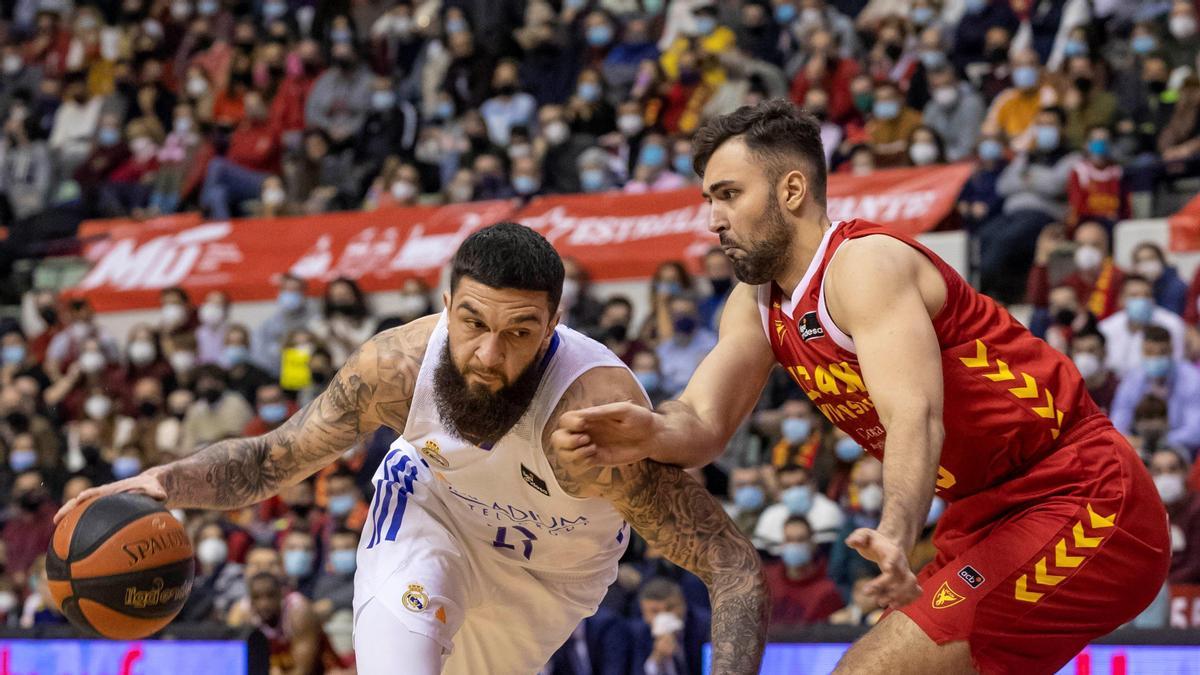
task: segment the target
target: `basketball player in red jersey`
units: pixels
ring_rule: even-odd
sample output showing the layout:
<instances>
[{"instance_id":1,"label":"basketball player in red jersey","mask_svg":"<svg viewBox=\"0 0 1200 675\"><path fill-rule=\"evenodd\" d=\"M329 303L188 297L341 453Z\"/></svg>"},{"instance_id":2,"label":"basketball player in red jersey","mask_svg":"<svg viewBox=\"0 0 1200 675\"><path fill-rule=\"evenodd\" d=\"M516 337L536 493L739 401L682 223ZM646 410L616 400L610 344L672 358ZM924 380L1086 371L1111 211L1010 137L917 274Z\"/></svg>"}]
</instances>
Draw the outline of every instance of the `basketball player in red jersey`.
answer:
<instances>
[{"instance_id":1,"label":"basketball player in red jersey","mask_svg":"<svg viewBox=\"0 0 1200 675\"><path fill-rule=\"evenodd\" d=\"M826 172L817 121L784 101L771 101L712 120L693 139L697 169L712 207L711 224L742 283L731 294L721 318L719 343L703 362L679 399L650 410L619 402L564 415L553 441L585 463L620 464L648 457L664 463L697 466L714 460L754 405L774 364L781 364L826 417L883 461L885 502L878 527L853 531L846 542L882 569L867 590L893 610L842 657L837 673L1052 673L1089 642L1136 616L1157 594L1166 577L1170 550L1166 514L1153 483L1133 450L1092 401L1071 361L1032 335L995 302L972 289L953 269L917 241L861 219L831 224L825 209ZM935 492L949 503L935 531L936 559L914 578L905 560L923 526Z\"/></svg>"}]
</instances>

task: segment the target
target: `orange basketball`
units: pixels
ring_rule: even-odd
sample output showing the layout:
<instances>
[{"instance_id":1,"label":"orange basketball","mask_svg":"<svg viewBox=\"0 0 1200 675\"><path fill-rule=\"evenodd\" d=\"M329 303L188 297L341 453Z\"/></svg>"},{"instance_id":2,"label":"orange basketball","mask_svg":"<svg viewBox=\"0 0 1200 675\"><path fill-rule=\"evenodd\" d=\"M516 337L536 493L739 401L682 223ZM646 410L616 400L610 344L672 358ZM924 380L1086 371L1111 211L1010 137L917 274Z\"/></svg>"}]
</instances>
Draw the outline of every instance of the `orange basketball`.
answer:
<instances>
[{"instance_id":1,"label":"orange basketball","mask_svg":"<svg viewBox=\"0 0 1200 675\"><path fill-rule=\"evenodd\" d=\"M141 495L124 493L107 496L78 505L57 525L47 554L46 567L49 590L62 612L74 626L85 632L113 639L140 639L159 631L175 617L185 603L193 582L193 547L183 527L157 500Z\"/></svg>"}]
</instances>

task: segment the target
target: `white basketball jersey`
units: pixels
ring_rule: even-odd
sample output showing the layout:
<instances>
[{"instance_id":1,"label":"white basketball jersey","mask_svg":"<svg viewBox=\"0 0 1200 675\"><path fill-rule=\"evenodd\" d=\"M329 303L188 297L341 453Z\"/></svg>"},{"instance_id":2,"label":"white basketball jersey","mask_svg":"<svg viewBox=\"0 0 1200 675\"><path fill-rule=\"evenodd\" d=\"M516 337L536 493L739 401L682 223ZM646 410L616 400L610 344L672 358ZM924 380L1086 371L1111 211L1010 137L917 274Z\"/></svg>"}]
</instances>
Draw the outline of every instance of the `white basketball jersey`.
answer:
<instances>
[{"instance_id":1,"label":"white basketball jersey","mask_svg":"<svg viewBox=\"0 0 1200 675\"><path fill-rule=\"evenodd\" d=\"M611 503L600 498L579 499L566 494L559 486L542 448L542 432L551 414L568 387L585 372L596 367L627 367L613 353L597 342L567 327L558 326L542 361L542 381L527 411L507 434L490 448L477 446L445 431L434 399L434 373L448 337L447 320L444 312L429 340L416 383L406 427L376 472L374 484L406 491L403 483L411 476L417 490L428 489L444 507L443 515L460 540L482 554L536 570L551 572L592 572L611 575L627 544L630 529ZM364 539L384 540L389 532L398 531L384 514L371 514L379 532L364 532ZM387 510L389 501L376 499L375 510ZM418 474L427 476L426 467L433 480L420 481ZM391 502L403 504L403 494Z\"/></svg>"}]
</instances>

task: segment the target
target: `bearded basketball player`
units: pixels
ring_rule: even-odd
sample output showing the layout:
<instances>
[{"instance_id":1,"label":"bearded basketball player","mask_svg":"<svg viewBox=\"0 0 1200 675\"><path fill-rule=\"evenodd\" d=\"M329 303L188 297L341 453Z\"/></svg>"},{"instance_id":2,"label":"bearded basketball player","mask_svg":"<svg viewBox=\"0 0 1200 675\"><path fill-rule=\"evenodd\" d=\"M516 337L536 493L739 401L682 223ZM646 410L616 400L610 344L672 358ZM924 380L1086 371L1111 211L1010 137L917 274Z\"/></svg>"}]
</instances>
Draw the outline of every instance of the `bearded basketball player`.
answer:
<instances>
[{"instance_id":1,"label":"bearded basketball player","mask_svg":"<svg viewBox=\"0 0 1200 675\"><path fill-rule=\"evenodd\" d=\"M353 354L321 395L275 431L259 437L218 442L185 459L149 470L138 476L84 492L79 499L135 490L165 501L169 508L238 509L259 501L313 474L381 425L402 431L374 475L374 497L358 550L354 600L354 640L358 671L364 675L531 674L541 668L584 618L594 613L615 575L632 527L667 557L706 581L712 600L712 659L714 672L729 675L757 674L765 640L766 596L758 555L707 491L678 468L646 460L611 469L588 469L554 453L549 439L565 413L614 401L648 402L632 373L605 347L557 323L564 265L550 244L530 228L502 222L468 236L454 256L445 312L376 335Z\"/></svg>"},{"instance_id":2,"label":"bearded basketball player","mask_svg":"<svg viewBox=\"0 0 1200 675\"><path fill-rule=\"evenodd\" d=\"M771 101L710 120L694 136L695 165L711 207L711 223L740 281L723 310L718 341L679 398L652 412L634 403L617 403L563 415L555 437L560 451L583 463L627 463L648 457L660 462L699 467L715 458L754 405L774 364L781 364L823 414L883 462L885 502L878 527L853 531L846 543L880 566L881 574L866 588L891 611L843 656L837 673L1052 673L1089 642L1136 616L1156 596L1166 576L1170 552L1166 513L1151 479L1129 444L1094 404L1071 361L1031 334L996 303L972 289L950 266L913 239L864 220L831 222L826 213L826 172L818 121L786 102ZM915 577L905 560L924 524L935 492L949 503L935 530L936 559Z\"/></svg>"}]
</instances>

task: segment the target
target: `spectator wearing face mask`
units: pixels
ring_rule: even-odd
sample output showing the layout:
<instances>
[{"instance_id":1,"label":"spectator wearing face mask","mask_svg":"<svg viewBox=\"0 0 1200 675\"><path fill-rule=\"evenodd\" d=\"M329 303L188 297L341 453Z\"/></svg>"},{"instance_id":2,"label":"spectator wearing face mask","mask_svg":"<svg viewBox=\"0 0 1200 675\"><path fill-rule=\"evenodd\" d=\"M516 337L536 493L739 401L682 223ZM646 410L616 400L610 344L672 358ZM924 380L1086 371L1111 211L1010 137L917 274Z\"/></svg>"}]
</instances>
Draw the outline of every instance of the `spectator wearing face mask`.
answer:
<instances>
[{"instance_id":1,"label":"spectator wearing face mask","mask_svg":"<svg viewBox=\"0 0 1200 675\"><path fill-rule=\"evenodd\" d=\"M308 532L297 528L283 533L280 546L284 572L289 586L296 589L308 597L312 597L314 588L320 573L318 552L315 538Z\"/></svg>"},{"instance_id":2,"label":"spectator wearing face mask","mask_svg":"<svg viewBox=\"0 0 1200 675\"><path fill-rule=\"evenodd\" d=\"M242 565L232 561L226 534L220 523L210 522L198 528L195 538L195 548L198 564L191 592L186 603L180 613L180 620L199 622L222 621L234 604L247 594Z\"/></svg>"},{"instance_id":3,"label":"spectator wearing face mask","mask_svg":"<svg viewBox=\"0 0 1200 675\"><path fill-rule=\"evenodd\" d=\"M928 78L931 95L923 110L921 122L946 141L945 155L948 161L955 162L969 158L976 148L980 128L985 112L984 102L969 83L960 82L953 67L948 64L928 71Z\"/></svg>"},{"instance_id":4,"label":"spectator wearing face mask","mask_svg":"<svg viewBox=\"0 0 1200 675\"><path fill-rule=\"evenodd\" d=\"M1052 303L1052 290L1049 286L1051 260L1058 256L1072 255L1073 271L1057 283L1073 291L1077 313L1085 311L1097 319L1107 318L1119 309L1120 291L1126 275L1116 266L1109 253L1108 229L1099 223L1090 221L1082 224L1075 230L1075 245L1073 249L1064 236L1065 228L1054 223L1043 229L1038 238L1033 266L1028 276L1025 301L1035 306L1035 316L1032 324L1036 334L1044 334L1037 327L1054 321L1057 317L1051 312L1046 317L1039 317Z\"/></svg>"},{"instance_id":5,"label":"spectator wearing face mask","mask_svg":"<svg viewBox=\"0 0 1200 675\"><path fill-rule=\"evenodd\" d=\"M0 330L0 386L9 386L19 377L29 377L36 381L43 388L50 385L50 380L35 355L31 351L25 335L18 326L13 325Z\"/></svg>"},{"instance_id":6,"label":"spectator wearing face mask","mask_svg":"<svg viewBox=\"0 0 1200 675\"><path fill-rule=\"evenodd\" d=\"M321 317L311 324L311 329L318 339L325 343L337 365L344 363L347 357L374 333L374 318L365 296L358 284L348 278L339 278L330 282L326 289Z\"/></svg>"},{"instance_id":7,"label":"spectator wearing face mask","mask_svg":"<svg viewBox=\"0 0 1200 675\"><path fill-rule=\"evenodd\" d=\"M845 519L840 507L818 490L811 466L792 464L784 467L778 471L779 501L767 507L760 516L755 531L755 540L771 550L788 541L787 526L794 518L804 518L808 531L806 538L816 544L827 544L833 541L842 527Z\"/></svg>"},{"instance_id":8,"label":"spectator wearing face mask","mask_svg":"<svg viewBox=\"0 0 1200 675\"><path fill-rule=\"evenodd\" d=\"M1102 334L1095 330L1077 333L1072 337L1070 355L1084 382L1092 398L1104 412L1108 413L1116 393L1119 380L1106 364L1105 340Z\"/></svg>"},{"instance_id":9,"label":"spectator wearing face mask","mask_svg":"<svg viewBox=\"0 0 1200 675\"><path fill-rule=\"evenodd\" d=\"M596 137L614 131L616 123L616 110L608 100L610 90L600 71L593 69L584 69L579 75L575 91L569 100L566 107L567 117L573 133ZM595 28L588 28L590 34Z\"/></svg>"},{"instance_id":10,"label":"spectator wearing face mask","mask_svg":"<svg viewBox=\"0 0 1200 675\"><path fill-rule=\"evenodd\" d=\"M228 318L230 304L228 295L221 291L211 291L206 295L204 303L197 310L198 325L195 330L197 346L197 359L199 364L220 363L222 358L226 335L230 326Z\"/></svg>"},{"instance_id":11,"label":"spectator wearing face mask","mask_svg":"<svg viewBox=\"0 0 1200 675\"><path fill-rule=\"evenodd\" d=\"M626 184L622 191L628 194L638 194L679 189L687 184L683 178L671 170L668 164L668 154L666 148L666 139L655 134L646 136L640 147L633 174L633 179Z\"/></svg>"},{"instance_id":12,"label":"spectator wearing face mask","mask_svg":"<svg viewBox=\"0 0 1200 675\"><path fill-rule=\"evenodd\" d=\"M250 402L254 401L259 388L274 382L274 378L251 361L252 357L249 334L246 328L239 324L230 324L227 331L218 364L226 369L228 387Z\"/></svg>"},{"instance_id":13,"label":"spectator wearing face mask","mask_svg":"<svg viewBox=\"0 0 1200 675\"><path fill-rule=\"evenodd\" d=\"M272 669L281 673L288 672L285 668L300 672L314 673L337 666L339 660L332 652L326 635L309 601L302 593L288 588L280 576L267 572L251 574L248 568L245 576L248 596L236 603L230 613L229 624L235 626L255 626L265 635L269 646Z\"/></svg>"},{"instance_id":14,"label":"spectator wearing face mask","mask_svg":"<svg viewBox=\"0 0 1200 675\"><path fill-rule=\"evenodd\" d=\"M241 204L257 198L267 177L279 171L281 154L281 129L269 118L266 104L261 94L250 90L245 96L245 117L232 134L226 156L213 158L209 163L199 201L214 220L225 220L240 212Z\"/></svg>"},{"instance_id":15,"label":"spectator wearing face mask","mask_svg":"<svg viewBox=\"0 0 1200 675\"><path fill-rule=\"evenodd\" d=\"M1167 264L1166 257L1161 247L1151 242L1142 242L1133 251L1133 271L1152 282L1155 304L1176 314L1183 315L1186 310L1188 290L1187 284L1181 279L1175 267Z\"/></svg>"},{"instance_id":16,"label":"spectator wearing face mask","mask_svg":"<svg viewBox=\"0 0 1200 675\"><path fill-rule=\"evenodd\" d=\"M148 205L159 164L158 156L159 144L162 138L160 129L141 120L133 120L126 127L126 135L131 153L125 161L115 167L99 190L97 206L101 214L111 217L123 217Z\"/></svg>"},{"instance_id":17,"label":"spectator wearing face mask","mask_svg":"<svg viewBox=\"0 0 1200 675\"><path fill-rule=\"evenodd\" d=\"M908 151L909 139L913 133L922 123L921 113L905 105L898 87L892 82L884 82L876 86L870 118L867 123L866 130L875 158L877 168L901 166L908 163Z\"/></svg>"},{"instance_id":18,"label":"spectator wearing face mask","mask_svg":"<svg viewBox=\"0 0 1200 675\"><path fill-rule=\"evenodd\" d=\"M54 530L53 515L58 509L43 484L43 476L36 470L28 470L18 474L13 485L11 503L8 517L0 534L6 551L5 571L20 583L24 583L28 572L35 559L44 554L48 547Z\"/></svg>"},{"instance_id":19,"label":"spectator wearing face mask","mask_svg":"<svg viewBox=\"0 0 1200 675\"><path fill-rule=\"evenodd\" d=\"M564 323L577 330L590 334L594 333L604 309L603 305L593 297L588 272L576 259L564 258L564 278L560 306L562 310Z\"/></svg>"},{"instance_id":20,"label":"spectator wearing face mask","mask_svg":"<svg viewBox=\"0 0 1200 675\"><path fill-rule=\"evenodd\" d=\"M626 19L619 39L608 52L604 60L601 71L604 79L615 91L627 91L637 82L639 65L646 60L656 61L659 55L657 47L650 38L650 27L647 19L635 16Z\"/></svg>"},{"instance_id":21,"label":"spectator wearing face mask","mask_svg":"<svg viewBox=\"0 0 1200 675\"><path fill-rule=\"evenodd\" d=\"M1123 168L1112 159L1111 132L1105 127L1092 127L1087 134L1084 157L1077 162L1071 171L1067 187L1069 209L1066 223L1073 225L1089 218L1113 222L1129 217L1129 197L1124 185Z\"/></svg>"},{"instance_id":22,"label":"spectator wearing face mask","mask_svg":"<svg viewBox=\"0 0 1200 675\"><path fill-rule=\"evenodd\" d=\"M719 327L719 316L736 281L733 274L732 265L729 259L719 247L715 247L706 252L702 260L704 275L709 285L709 293L702 298L699 304L699 308L702 325L714 331Z\"/></svg>"},{"instance_id":23,"label":"spectator wearing face mask","mask_svg":"<svg viewBox=\"0 0 1200 675\"><path fill-rule=\"evenodd\" d=\"M198 398L188 409L183 421L181 450L185 455L194 452L201 445L205 445L233 436L239 436L254 414L250 406L239 394L228 390L225 371L218 366L210 364L197 369L195 390Z\"/></svg>"},{"instance_id":24,"label":"spectator wearing face mask","mask_svg":"<svg viewBox=\"0 0 1200 675\"><path fill-rule=\"evenodd\" d=\"M984 128L998 129L1011 139L1014 147L1019 150L1026 150L1034 146L1036 140L1030 131L1034 128L1038 114L1047 105L1050 89L1044 93L1042 87L1042 66L1040 58L1036 52L1026 48L1012 56L1011 63L1011 87L1003 91L993 100L984 122Z\"/></svg>"},{"instance_id":25,"label":"spectator wearing face mask","mask_svg":"<svg viewBox=\"0 0 1200 675\"><path fill-rule=\"evenodd\" d=\"M361 530L368 516L368 504L364 501L362 493L355 482L356 477L348 465L341 463L328 475L322 474L324 487L325 498L324 502L328 518L321 536L322 540L327 541L334 535L339 528L345 528L357 532ZM322 480L318 479L318 488Z\"/></svg>"},{"instance_id":26,"label":"spectator wearing face mask","mask_svg":"<svg viewBox=\"0 0 1200 675\"><path fill-rule=\"evenodd\" d=\"M912 166L919 167L925 167L937 164L944 164L946 160L943 141L934 130L924 125L914 130L909 139L908 150L908 158Z\"/></svg>"},{"instance_id":27,"label":"spectator wearing face mask","mask_svg":"<svg viewBox=\"0 0 1200 675\"><path fill-rule=\"evenodd\" d=\"M322 622L327 621L335 613L341 611L353 611L354 576L359 536L357 532L347 529L335 530L330 538L329 550L326 561L313 589L313 609Z\"/></svg>"},{"instance_id":28,"label":"spectator wearing face mask","mask_svg":"<svg viewBox=\"0 0 1200 675\"><path fill-rule=\"evenodd\" d=\"M292 415L298 410L296 404L288 399L277 383L271 382L258 387L255 402L255 416L246 426L243 435L248 437L261 435L279 427Z\"/></svg>"},{"instance_id":29,"label":"spectator wearing face mask","mask_svg":"<svg viewBox=\"0 0 1200 675\"><path fill-rule=\"evenodd\" d=\"M829 555L828 571L831 578L843 593L847 596L855 579L872 572L879 573L875 566L844 543L846 537L855 529L863 527L872 528L878 526L883 504L883 464L873 457L864 455L855 463L850 475L850 482L844 500L843 507L847 516L844 526L832 543Z\"/></svg>"},{"instance_id":30,"label":"spectator wearing face mask","mask_svg":"<svg viewBox=\"0 0 1200 675\"><path fill-rule=\"evenodd\" d=\"M604 181L582 184L585 158L599 153L603 158L603 151L591 147L591 137L572 133L564 108L560 105L548 104L537 111L538 133L532 143L535 155L541 155L544 178L542 190L547 193L558 194L599 191Z\"/></svg>"},{"instance_id":31,"label":"spectator wearing face mask","mask_svg":"<svg viewBox=\"0 0 1200 675\"><path fill-rule=\"evenodd\" d=\"M656 353L651 350L643 349L634 353L631 360L630 367L641 385L645 389L651 404L656 406L666 400L672 398L672 394L664 388L659 359Z\"/></svg>"},{"instance_id":32,"label":"spectator wearing face mask","mask_svg":"<svg viewBox=\"0 0 1200 675\"><path fill-rule=\"evenodd\" d=\"M1200 369L1190 363L1172 356L1172 337L1166 329L1151 324L1143 330L1141 369L1130 370L1123 376L1113 401L1111 415L1115 427L1123 433L1131 434L1135 407L1149 394L1167 401L1168 429L1164 440L1168 444L1194 450L1200 447Z\"/></svg>"},{"instance_id":33,"label":"spectator wearing face mask","mask_svg":"<svg viewBox=\"0 0 1200 675\"><path fill-rule=\"evenodd\" d=\"M126 390L121 368L111 361L98 340L90 338L83 342L79 358L72 362L65 375L44 392L44 401L47 406L55 409L60 420L77 420L88 415L87 402L94 393L101 392L116 398L124 396Z\"/></svg>"},{"instance_id":34,"label":"spectator wearing face mask","mask_svg":"<svg viewBox=\"0 0 1200 675\"><path fill-rule=\"evenodd\" d=\"M285 337L290 333L307 327L316 317L306 297L307 283L303 278L287 273L280 277L280 290L276 299L276 311L256 328L252 344L255 364L270 373L278 373L280 361L280 351Z\"/></svg>"},{"instance_id":35,"label":"spectator wearing face mask","mask_svg":"<svg viewBox=\"0 0 1200 675\"><path fill-rule=\"evenodd\" d=\"M618 187L616 176L610 167L611 163L609 156L605 151L599 148L589 148L578 156L576 173L581 192L590 194L611 191Z\"/></svg>"},{"instance_id":36,"label":"spectator wearing face mask","mask_svg":"<svg viewBox=\"0 0 1200 675\"><path fill-rule=\"evenodd\" d=\"M664 382L664 388L675 393L681 392L700 363L716 344L716 335L710 330L702 326L695 301L688 297L680 296L669 301L670 325L661 335L656 351L660 361Z\"/></svg>"},{"instance_id":37,"label":"spectator wearing face mask","mask_svg":"<svg viewBox=\"0 0 1200 675\"><path fill-rule=\"evenodd\" d=\"M1140 368L1143 360L1143 343L1146 329L1150 326L1158 326L1164 328L1170 336L1170 355L1173 360L1183 360L1186 328L1180 316L1158 306L1154 302L1151 283L1139 275L1129 275L1124 280L1121 293L1121 303L1122 309L1100 322L1099 329L1105 336L1108 354L1108 366L1123 379Z\"/></svg>"},{"instance_id":38,"label":"spectator wearing face mask","mask_svg":"<svg viewBox=\"0 0 1200 675\"><path fill-rule=\"evenodd\" d=\"M160 294L159 329L160 333L164 338L180 336L185 334L192 335L200 323L186 291L178 287L171 287L162 290Z\"/></svg>"},{"instance_id":39,"label":"spectator wearing face mask","mask_svg":"<svg viewBox=\"0 0 1200 675\"><path fill-rule=\"evenodd\" d=\"M786 399L775 409L766 408L756 413L753 419L753 430L765 439L772 439L774 443L765 447L769 448L765 463L779 470L792 465L810 466L821 445L823 435L821 427L812 423L814 412L807 397L794 390L788 390Z\"/></svg>"},{"instance_id":40,"label":"spectator wearing face mask","mask_svg":"<svg viewBox=\"0 0 1200 675\"><path fill-rule=\"evenodd\" d=\"M771 625L792 628L823 622L844 605L841 595L826 573L826 561L813 537L813 531L807 519L800 515L792 515L783 524L783 542L779 550L780 559L768 563L763 567L771 602Z\"/></svg>"},{"instance_id":41,"label":"spectator wearing face mask","mask_svg":"<svg viewBox=\"0 0 1200 675\"><path fill-rule=\"evenodd\" d=\"M373 79L370 71L360 62L352 42L337 42L331 49L332 66L319 76L314 83L305 104L305 120L307 128L316 128L325 132L336 146L356 137L361 132L371 108L372 85Z\"/></svg>"},{"instance_id":42,"label":"spectator wearing face mask","mask_svg":"<svg viewBox=\"0 0 1200 675\"><path fill-rule=\"evenodd\" d=\"M740 532L749 539L753 537L760 516L767 505L767 496L761 467L737 467L731 471L729 483L729 497L732 502L725 507Z\"/></svg>"},{"instance_id":43,"label":"spectator wearing face mask","mask_svg":"<svg viewBox=\"0 0 1200 675\"><path fill-rule=\"evenodd\" d=\"M482 103L480 112L487 126L488 136L492 143L500 148L509 144L511 129L515 126L530 126L534 122L537 110L537 103L531 95L521 90L518 66L516 62L511 60L505 60L496 65L492 79L492 96Z\"/></svg>"},{"instance_id":44,"label":"spectator wearing face mask","mask_svg":"<svg viewBox=\"0 0 1200 675\"><path fill-rule=\"evenodd\" d=\"M125 345L125 357L124 378L128 388L133 388L136 382L144 378L152 378L161 382L170 389L174 383L174 377L170 366L163 357L159 349L157 336L152 326L148 324L137 324L130 332ZM130 405L125 412L132 414L134 410Z\"/></svg>"},{"instance_id":45,"label":"spectator wearing face mask","mask_svg":"<svg viewBox=\"0 0 1200 675\"><path fill-rule=\"evenodd\" d=\"M1200 495L1188 488L1185 478L1188 472L1188 463L1179 453L1168 449L1155 451L1149 462L1150 473L1167 510L1170 527L1172 556L1168 579L1170 584L1191 584L1200 583Z\"/></svg>"},{"instance_id":46,"label":"spectator wearing face mask","mask_svg":"<svg viewBox=\"0 0 1200 675\"><path fill-rule=\"evenodd\" d=\"M687 602L678 584L667 579L657 578L647 582L638 593L639 616L631 621L630 626L634 636L633 672L639 675L700 675L702 671L702 647L710 632L711 617L708 612Z\"/></svg>"},{"instance_id":47,"label":"spectator wearing face mask","mask_svg":"<svg viewBox=\"0 0 1200 675\"><path fill-rule=\"evenodd\" d=\"M957 209L968 232L976 232L989 220L999 214L1004 202L996 188L1000 176L1007 165L1006 150L1001 138L994 133L983 136L975 149L976 167L959 196Z\"/></svg>"}]
</instances>

